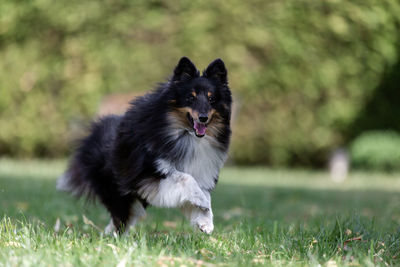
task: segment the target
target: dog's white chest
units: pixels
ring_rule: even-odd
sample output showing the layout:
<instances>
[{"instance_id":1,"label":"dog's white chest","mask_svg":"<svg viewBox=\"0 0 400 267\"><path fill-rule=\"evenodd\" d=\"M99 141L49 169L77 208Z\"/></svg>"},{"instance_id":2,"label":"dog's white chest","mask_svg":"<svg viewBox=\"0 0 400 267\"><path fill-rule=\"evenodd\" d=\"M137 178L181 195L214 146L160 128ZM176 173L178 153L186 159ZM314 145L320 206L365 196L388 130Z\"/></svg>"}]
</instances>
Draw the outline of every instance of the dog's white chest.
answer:
<instances>
[{"instance_id":1,"label":"dog's white chest","mask_svg":"<svg viewBox=\"0 0 400 267\"><path fill-rule=\"evenodd\" d=\"M183 160L177 166L179 170L189 174L194 177L201 188L207 190L213 189L215 185L215 178L217 178L220 170L226 158L226 153L217 148L212 145L210 138L207 136L201 139L192 137L187 143L187 149L186 154Z\"/></svg>"}]
</instances>

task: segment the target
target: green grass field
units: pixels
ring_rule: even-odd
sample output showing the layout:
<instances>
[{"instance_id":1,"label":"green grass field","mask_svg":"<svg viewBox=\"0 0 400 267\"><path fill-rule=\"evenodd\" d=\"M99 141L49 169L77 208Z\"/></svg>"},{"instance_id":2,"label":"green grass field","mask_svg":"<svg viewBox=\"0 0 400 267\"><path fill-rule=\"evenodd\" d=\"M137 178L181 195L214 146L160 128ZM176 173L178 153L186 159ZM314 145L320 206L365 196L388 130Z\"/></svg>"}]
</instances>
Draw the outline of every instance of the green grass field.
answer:
<instances>
[{"instance_id":1,"label":"green grass field","mask_svg":"<svg viewBox=\"0 0 400 267\"><path fill-rule=\"evenodd\" d=\"M215 231L210 237L192 229L178 210L149 208L147 217L134 232L127 236L104 236L98 229L103 229L110 219L101 205L76 200L66 194L55 191L55 180L65 167L65 161L22 161L0 160L0 213L2 217L0 225L0 266L154 266L198 266L223 265L227 266L272 265L382 265L400 265L400 174L353 173L344 184L333 184L326 173L297 170L272 170L264 168L246 168L226 167L221 174L220 181L213 195L213 205L215 217ZM59 230L55 232L56 224L59 219Z\"/></svg>"}]
</instances>

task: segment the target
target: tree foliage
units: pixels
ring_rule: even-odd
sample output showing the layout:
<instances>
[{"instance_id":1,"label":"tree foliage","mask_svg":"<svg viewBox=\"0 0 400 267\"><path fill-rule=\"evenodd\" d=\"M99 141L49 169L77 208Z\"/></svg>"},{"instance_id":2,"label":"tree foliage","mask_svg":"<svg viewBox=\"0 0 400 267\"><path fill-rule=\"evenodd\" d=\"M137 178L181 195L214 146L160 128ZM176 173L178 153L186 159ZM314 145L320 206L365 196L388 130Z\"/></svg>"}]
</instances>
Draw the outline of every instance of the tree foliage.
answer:
<instances>
[{"instance_id":1,"label":"tree foliage","mask_svg":"<svg viewBox=\"0 0 400 267\"><path fill-rule=\"evenodd\" d=\"M198 66L205 67L213 58L222 57L228 66L230 82L236 102L232 155L233 160L238 163L301 164L319 164L331 149L346 142L346 132L374 92L384 72L399 60L400 3L394 0L382 1L373 0L277 1L179 1L109 0L105 1L49 0L24 1L4 0L0 2L0 129L0 154L19 156L65 156L77 127L93 117L103 96L113 92L143 92L153 87L157 81L165 80L180 57L184 55L192 58Z\"/></svg>"}]
</instances>

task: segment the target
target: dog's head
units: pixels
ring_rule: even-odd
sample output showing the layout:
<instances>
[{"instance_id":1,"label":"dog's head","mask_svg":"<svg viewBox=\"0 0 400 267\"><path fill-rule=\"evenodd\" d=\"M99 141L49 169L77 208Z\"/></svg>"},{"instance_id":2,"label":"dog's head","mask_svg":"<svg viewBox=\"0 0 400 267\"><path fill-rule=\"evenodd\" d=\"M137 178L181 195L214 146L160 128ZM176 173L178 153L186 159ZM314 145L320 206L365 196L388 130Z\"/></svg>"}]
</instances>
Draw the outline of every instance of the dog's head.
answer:
<instances>
[{"instance_id":1,"label":"dog's head","mask_svg":"<svg viewBox=\"0 0 400 267\"><path fill-rule=\"evenodd\" d=\"M202 137L208 134L216 137L225 125L229 126L232 101L227 79L227 71L224 63L221 59L217 59L210 63L201 75L193 63L187 57L182 57L175 69L170 82L170 88L172 95L169 103L172 108L171 115L185 128L194 132L197 137Z\"/></svg>"}]
</instances>

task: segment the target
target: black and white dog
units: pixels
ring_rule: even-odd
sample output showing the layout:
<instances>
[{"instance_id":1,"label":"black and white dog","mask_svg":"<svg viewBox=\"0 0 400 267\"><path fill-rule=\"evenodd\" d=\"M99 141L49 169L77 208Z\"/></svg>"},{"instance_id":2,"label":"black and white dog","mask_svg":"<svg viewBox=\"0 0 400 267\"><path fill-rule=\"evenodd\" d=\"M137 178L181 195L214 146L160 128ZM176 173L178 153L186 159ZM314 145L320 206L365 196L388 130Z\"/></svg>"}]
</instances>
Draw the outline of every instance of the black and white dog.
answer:
<instances>
[{"instance_id":1,"label":"black and white dog","mask_svg":"<svg viewBox=\"0 0 400 267\"><path fill-rule=\"evenodd\" d=\"M106 116L93 123L90 134L81 141L70 162L68 169L57 181L57 189L68 191L78 196L97 196L110 213L112 220L105 230L107 233L115 231L122 232L135 225L138 219L145 216L145 209L149 204L160 207L180 207L191 223L205 233L211 233L214 227L210 193L216 185L221 167L226 159L231 134L230 123L232 98L227 79L227 71L221 59L214 60L201 74L187 57L182 57L175 69L172 78L154 91L132 101L130 109L122 116Z\"/></svg>"}]
</instances>

